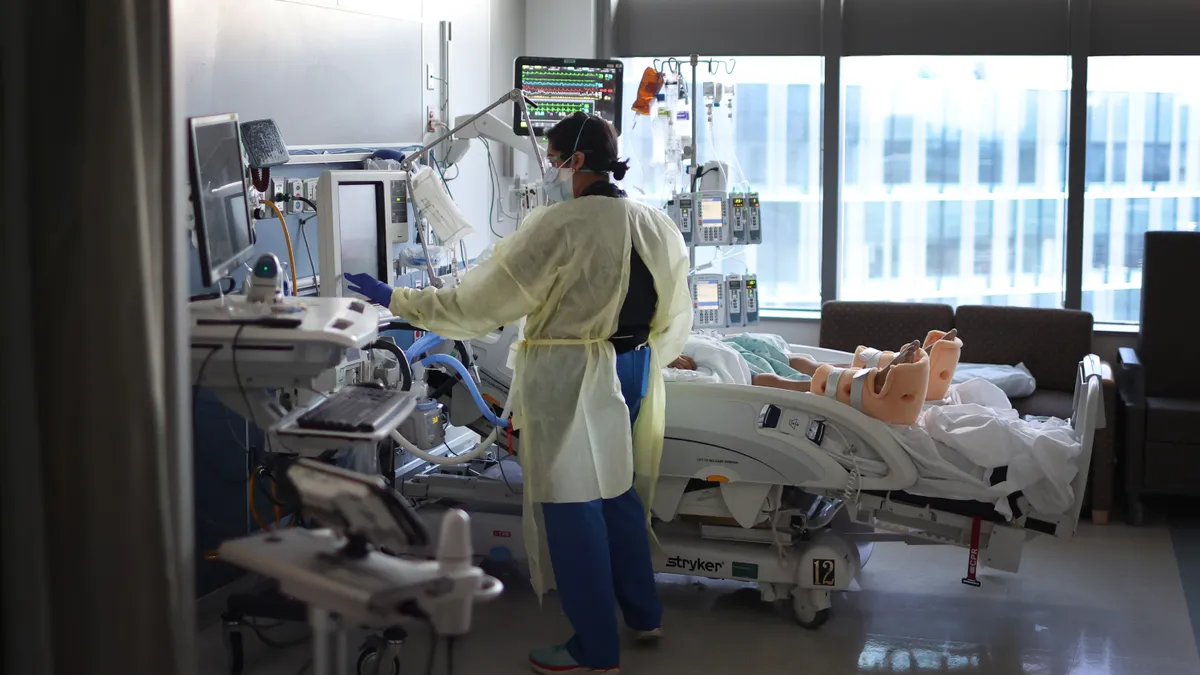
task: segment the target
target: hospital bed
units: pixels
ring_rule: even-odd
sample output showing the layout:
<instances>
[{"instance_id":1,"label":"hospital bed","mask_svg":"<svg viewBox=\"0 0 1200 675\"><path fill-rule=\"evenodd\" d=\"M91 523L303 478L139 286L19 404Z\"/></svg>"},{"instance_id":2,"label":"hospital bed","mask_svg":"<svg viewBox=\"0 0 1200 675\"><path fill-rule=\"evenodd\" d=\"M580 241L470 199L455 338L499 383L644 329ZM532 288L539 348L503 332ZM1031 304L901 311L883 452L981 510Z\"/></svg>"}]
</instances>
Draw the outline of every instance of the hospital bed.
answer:
<instances>
[{"instance_id":1,"label":"hospital bed","mask_svg":"<svg viewBox=\"0 0 1200 675\"><path fill-rule=\"evenodd\" d=\"M929 498L911 493L919 475L915 464L885 424L833 399L776 388L673 382L667 384L665 440L660 475L652 507L655 533L661 546L655 565L659 572L756 582L764 600L785 603L801 626L817 628L828 619L832 592L850 590L874 543L887 540L968 548L966 584L978 585L975 566L1017 573L1025 541L1037 536L1071 537L1076 529L1087 482L1095 430L1104 426L1099 357L1089 356L1079 364L1071 424L1081 443L1071 509L1061 514L1037 514L1018 493L1009 499L1013 516L1007 519L987 503ZM438 502L467 506L472 513L476 551L505 551L521 557L519 487L484 464L473 470L448 472L433 466L404 483L405 494L436 511ZM506 398L511 375L506 356L517 331L508 328L472 344L484 399L499 407ZM486 434L490 429L460 381L444 398L452 423ZM791 349L824 362L849 363L853 354L796 345ZM869 475L858 469L857 457L867 448L887 465L886 472ZM519 455L519 431L501 445Z\"/></svg>"}]
</instances>

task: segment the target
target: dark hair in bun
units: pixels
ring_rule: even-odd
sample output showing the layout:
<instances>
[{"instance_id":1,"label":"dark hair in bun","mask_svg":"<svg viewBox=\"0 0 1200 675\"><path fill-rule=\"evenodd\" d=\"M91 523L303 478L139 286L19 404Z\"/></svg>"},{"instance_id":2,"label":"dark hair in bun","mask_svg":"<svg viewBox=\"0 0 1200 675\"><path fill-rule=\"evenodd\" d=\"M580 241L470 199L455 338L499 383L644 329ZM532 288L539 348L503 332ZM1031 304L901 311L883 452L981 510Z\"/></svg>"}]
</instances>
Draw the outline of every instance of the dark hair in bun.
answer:
<instances>
[{"instance_id":1,"label":"dark hair in bun","mask_svg":"<svg viewBox=\"0 0 1200 675\"><path fill-rule=\"evenodd\" d=\"M628 160L618 159L618 136L615 128L612 124L600 117L577 112L560 122L545 133L546 137L550 145L558 152L566 155L574 151L583 153L584 158L583 169L599 173L611 173L614 179L622 181L629 168Z\"/></svg>"},{"instance_id":2,"label":"dark hair in bun","mask_svg":"<svg viewBox=\"0 0 1200 675\"><path fill-rule=\"evenodd\" d=\"M629 169L629 164L628 160L614 160L609 165L609 171L615 180L622 181Z\"/></svg>"}]
</instances>

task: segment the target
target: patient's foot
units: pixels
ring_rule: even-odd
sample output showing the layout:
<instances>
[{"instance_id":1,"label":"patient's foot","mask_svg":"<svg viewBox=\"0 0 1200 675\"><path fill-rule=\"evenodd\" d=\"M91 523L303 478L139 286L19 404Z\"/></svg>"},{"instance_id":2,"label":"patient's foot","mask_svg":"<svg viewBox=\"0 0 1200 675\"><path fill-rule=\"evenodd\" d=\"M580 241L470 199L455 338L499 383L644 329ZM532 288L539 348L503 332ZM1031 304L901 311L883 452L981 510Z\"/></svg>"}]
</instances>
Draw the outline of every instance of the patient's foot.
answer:
<instances>
[{"instance_id":1,"label":"patient's foot","mask_svg":"<svg viewBox=\"0 0 1200 675\"><path fill-rule=\"evenodd\" d=\"M693 371L697 370L697 365L694 359L686 355L681 355L671 362L668 367L681 370L688 370Z\"/></svg>"},{"instance_id":2,"label":"patient's foot","mask_svg":"<svg viewBox=\"0 0 1200 675\"><path fill-rule=\"evenodd\" d=\"M893 360L876 374L874 388L876 394L881 394L889 371L893 366L911 363L917 361L917 352L921 347L920 341L913 341L903 347Z\"/></svg>"},{"instance_id":3,"label":"patient's foot","mask_svg":"<svg viewBox=\"0 0 1200 675\"><path fill-rule=\"evenodd\" d=\"M927 348L941 341L954 341L957 337L957 328L952 328L952 329L936 340L932 340L926 339L925 347Z\"/></svg>"}]
</instances>

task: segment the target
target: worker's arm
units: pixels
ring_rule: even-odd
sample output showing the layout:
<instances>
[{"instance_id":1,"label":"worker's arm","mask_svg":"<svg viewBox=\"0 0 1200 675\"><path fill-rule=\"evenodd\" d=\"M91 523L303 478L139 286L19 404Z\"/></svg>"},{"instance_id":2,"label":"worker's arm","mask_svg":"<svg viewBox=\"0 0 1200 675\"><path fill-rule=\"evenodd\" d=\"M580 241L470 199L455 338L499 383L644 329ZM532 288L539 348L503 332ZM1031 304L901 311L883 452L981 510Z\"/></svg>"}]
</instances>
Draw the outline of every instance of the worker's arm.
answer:
<instances>
[{"instance_id":1,"label":"worker's arm","mask_svg":"<svg viewBox=\"0 0 1200 675\"><path fill-rule=\"evenodd\" d=\"M663 312L660 323L662 332L655 337L655 347L660 363L670 363L682 353L692 328L693 314L692 298L688 282L689 258L686 246L672 222L669 231L661 231L661 240L658 244L659 250L667 251L672 261L668 279L664 280L659 296L659 304L666 303L665 307L658 308Z\"/></svg>"},{"instance_id":2,"label":"worker's arm","mask_svg":"<svg viewBox=\"0 0 1200 675\"><path fill-rule=\"evenodd\" d=\"M461 340L477 338L499 327L513 322L529 314L542 303L557 276L563 237L558 236L557 227L543 218L534 218L532 214L521 229L496 244L494 255L464 276L458 287L445 289L426 288L419 290L398 287L392 294L389 306L392 313L407 320L414 325L447 338Z\"/></svg>"}]
</instances>

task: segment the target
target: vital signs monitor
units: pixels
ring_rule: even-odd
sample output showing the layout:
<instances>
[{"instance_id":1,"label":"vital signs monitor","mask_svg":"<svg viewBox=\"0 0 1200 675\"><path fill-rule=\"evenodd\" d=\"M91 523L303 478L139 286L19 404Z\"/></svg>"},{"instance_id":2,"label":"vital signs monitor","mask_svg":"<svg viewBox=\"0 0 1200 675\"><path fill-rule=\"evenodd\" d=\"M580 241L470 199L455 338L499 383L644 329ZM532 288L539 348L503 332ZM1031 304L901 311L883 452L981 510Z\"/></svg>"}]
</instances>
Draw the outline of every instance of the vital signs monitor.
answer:
<instances>
[{"instance_id":1,"label":"vital signs monitor","mask_svg":"<svg viewBox=\"0 0 1200 675\"><path fill-rule=\"evenodd\" d=\"M515 62L515 85L531 103L528 111L535 135L543 136L548 129L576 112L597 115L613 124L619 135L621 129L623 65L619 60L553 58L521 56ZM529 134L518 106L513 105L513 133L524 136Z\"/></svg>"}]
</instances>

